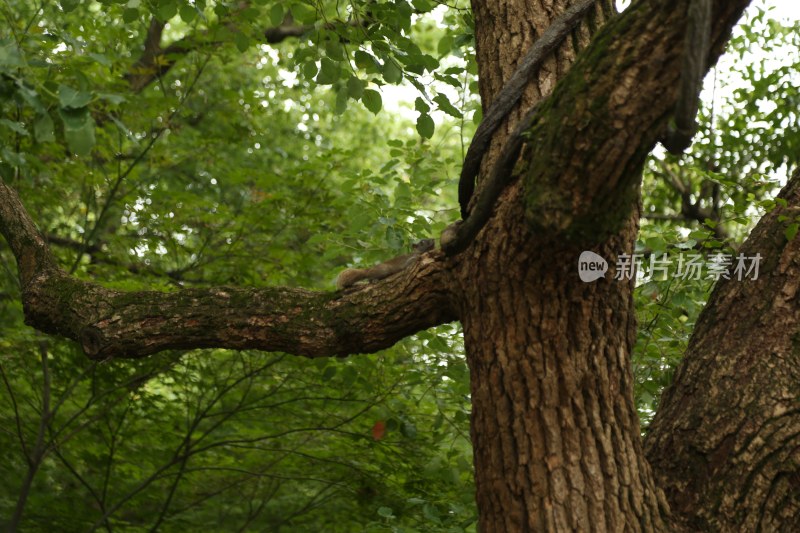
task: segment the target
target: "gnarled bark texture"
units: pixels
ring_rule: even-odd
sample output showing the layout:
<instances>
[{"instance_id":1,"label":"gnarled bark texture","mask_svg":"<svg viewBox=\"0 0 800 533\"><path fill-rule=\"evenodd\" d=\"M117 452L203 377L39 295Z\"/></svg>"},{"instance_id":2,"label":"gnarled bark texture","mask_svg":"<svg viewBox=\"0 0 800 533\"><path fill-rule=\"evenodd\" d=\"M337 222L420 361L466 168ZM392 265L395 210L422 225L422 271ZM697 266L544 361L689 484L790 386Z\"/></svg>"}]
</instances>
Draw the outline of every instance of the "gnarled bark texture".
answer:
<instances>
[{"instance_id":1,"label":"gnarled bark texture","mask_svg":"<svg viewBox=\"0 0 800 533\"><path fill-rule=\"evenodd\" d=\"M481 531L633 530L638 531L676 530L676 523L644 457L632 397L630 356L635 328L630 285L604 280L588 286L577 278L577 259L583 249L592 249L613 263L619 253L630 253L637 226L641 164L668 120L675 99L681 50L687 2L640 2L623 16L606 25L593 40L592 47L565 76L529 131L530 141L516 170L524 178L504 193L492 219L466 253L470 259L461 263L459 309L471 371L473 411L472 429ZM482 95L487 107L509 73L493 66L513 64L532 29L519 20L535 21L549 10L536 3L474 3ZM524 110L552 88L550 76L560 77L573 57L572 49L583 46L582 33L603 22L609 10L598 9L532 83L519 109ZM715 58L745 3L716 3L711 59ZM494 150L483 163L486 171L521 114L520 110L494 139ZM533 8L537 16L518 16ZM649 95L647 100L636 97L641 91Z\"/></svg>"},{"instance_id":2,"label":"gnarled bark texture","mask_svg":"<svg viewBox=\"0 0 800 533\"><path fill-rule=\"evenodd\" d=\"M484 235L494 246L476 250L478 256L463 269L464 297L461 313L471 374L473 415L471 433L474 451L481 531L665 531L663 506L642 452L638 421L633 403L630 355L634 342L635 320L629 284L606 279L590 285L577 278L577 259L581 249L559 241L539 238L512 225L492 224ZM613 262L620 251L631 252L636 226L632 219L622 233L591 249ZM521 218L521 209L507 213L507 221Z\"/></svg>"},{"instance_id":3,"label":"gnarled bark texture","mask_svg":"<svg viewBox=\"0 0 800 533\"><path fill-rule=\"evenodd\" d=\"M577 259L582 249L551 234L532 234L526 225L523 206L510 195L519 195L519 184L506 195L458 274L463 294L459 306L471 374L473 411L471 433L474 449L480 529L487 532L524 531L661 530L665 527L658 495L642 451L632 393L632 378L629 359L636 330L630 283L620 285L610 280L586 285L577 277ZM524 50L567 2L558 2L549 10L537 2L520 1L501 4L474 3L483 107L488 107ZM548 93L569 68L579 49L585 46L593 30L610 17L614 9L609 2L599 4L543 69L527 90L520 107L494 141L494 147L483 168L490 168L505 138L527 108ZM623 230L591 248L613 262L617 254L631 251L638 223L637 197L631 196L626 210L630 214Z\"/></svg>"}]
</instances>

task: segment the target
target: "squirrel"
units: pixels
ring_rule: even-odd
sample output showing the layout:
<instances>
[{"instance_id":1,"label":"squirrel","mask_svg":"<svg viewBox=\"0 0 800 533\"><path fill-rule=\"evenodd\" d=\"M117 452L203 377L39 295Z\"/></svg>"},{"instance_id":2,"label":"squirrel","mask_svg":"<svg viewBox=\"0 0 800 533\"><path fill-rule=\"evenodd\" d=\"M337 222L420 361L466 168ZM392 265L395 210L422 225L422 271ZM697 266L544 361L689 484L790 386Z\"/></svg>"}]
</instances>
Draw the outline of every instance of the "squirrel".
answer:
<instances>
[{"instance_id":1,"label":"squirrel","mask_svg":"<svg viewBox=\"0 0 800 533\"><path fill-rule=\"evenodd\" d=\"M338 275L336 282L338 289L343 289L349 287L362 280L379 280L401 271L411 265L422 254L434 248L434 239L423 239L413 245L413 252L398 256L378 264L371 267L361 269L355 268L347 268Z\"/></svg>"}]
</instances>

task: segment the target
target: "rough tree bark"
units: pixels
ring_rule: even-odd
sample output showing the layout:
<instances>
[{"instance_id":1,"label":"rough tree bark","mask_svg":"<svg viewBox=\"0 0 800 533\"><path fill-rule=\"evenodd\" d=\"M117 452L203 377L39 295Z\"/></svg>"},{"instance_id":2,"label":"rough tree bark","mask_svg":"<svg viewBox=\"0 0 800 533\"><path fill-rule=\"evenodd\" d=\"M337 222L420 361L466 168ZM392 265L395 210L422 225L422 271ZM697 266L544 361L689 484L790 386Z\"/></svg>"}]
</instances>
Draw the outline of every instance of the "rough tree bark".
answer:
<instances>
[{"instance_id":1,"label":"rough tree bark","mask_svg":"<svg viewBox=\"0 0 800 533\"><path fill-rule=\"evenodd\" d=\"M478 237L469 261L463 261L457 277L463 297L459 304L471 374L472 408L471 435L475 457L477 496L481 531L663 530L663 509L642 452L633 400L629 357L636 331L630 286L620 287L613 283L585 284L578 280L576 267L581 244L567 242L550 232L533 233L526 222L524 203L513 200L523 195L518 184L507 194L490 223ZM497 4L473 2L482 101L487 108L524 52L549 23L544 4L520 1ZM490 169L505 139L526 110L550 91L574 60L576 48L585 46L592 27L598 27L614 10L609 2L598 6L589 21L576 31L529 87L520 107L495 139L484 168ZM637 230L636 217L628 216L623 229L592 248L605 257L631 251ZM626 213L635 213L636 197L629 197Z\"/></svg>"},{"instance_id":2,"label":"rough tree bark","mask_svg":"<svg viewBox=\"0 0 800 533\"><path fill-rule=\"evenodd\" d=\"M647 455L656 472L659 483L669 497L673 511L695 531L796 531L800 525L800 340L800 238L786 239L785 228L800 215L800 168L779 196L787 202L763 217L739 252L749 257L759 254L762 258L757 281L720 280L694 330L688 350L671 388L666 391L647 438Z\"/></svg>"},{"instance_id":3,"label":"rough tree bark","mask_svg":"<svg viewBox=\"0 0 800 533\"><path fill-rule=\"evenodd\" d=\"M641 530L675 530L680 524L672 518L642 452L632 397L629 358L633 343L634 321L629 286L603 282L588 287L578 280L575 264L581 249L592 249L613 262L619 253L630 253L638 221L639 176L643 159L660 133L675 98L681 33L672 31L685 24L686 3L639 2L630 12L606 25L542 107L539 121L528 131L531 141L517 170L522 179L507 191L458 273L463 295L459 308L471 372L473 409L472 434L482 531ZM528 4L494 6L476 2L476 36L484 102L497 92L505 77L492 65L512 63L518 47L502 37L507 26L513 27ZM745 3L716 3L712 38L715 57ZM546 71L539 80L538 93L547 92ZM647 65L633 58L641 53L650 57Z\"/></svg>"},{"instance_id":4,"label":"rough tree bark","mask_svg":"<svg viewBox=\"0 0 800 533\"><path fill-rule=\"evenodd\" d=\"M727 531L792 529L798 520L798 394L796 362L798 355L798 241L786 245L777 212L764 219L747 246L766 258L759 284L721 283L700 321L685 362L654 423L645 452L633 403L630 359L635 326L630 284L605 279L588 285L577 278L577 257L588 248L614 263L618 254L630 252L638 225L641 165L665 126L675 103L688 1L644 0L615 17L611 0L598 0L597 6L532 80L518 107L497 132L481 172L485 175L522 113L553 91L539 108L514 173L519 179L502 194L491 219L467 250L450 258L440 251L426 253L414 267L366 287L329 294L289 288L188 290L172 293L122 293L71 278L59 268L13 190L0 183L0 228L18 261L27 322L38 329L78 340L90 357L138 357L168 348L219 347L276 350L315 357L374 351L420 329L457 319L463 322L472 389L472 428L481 532L596 530L672 531L701 528ZM473 0L483 106L487 108L530 44L568 4L567 0ZM748 0L719 0L714 3L711 62L717 57ZM795 211L800 201L797 179L784 195Z\"/></svg>"}]
</instances>

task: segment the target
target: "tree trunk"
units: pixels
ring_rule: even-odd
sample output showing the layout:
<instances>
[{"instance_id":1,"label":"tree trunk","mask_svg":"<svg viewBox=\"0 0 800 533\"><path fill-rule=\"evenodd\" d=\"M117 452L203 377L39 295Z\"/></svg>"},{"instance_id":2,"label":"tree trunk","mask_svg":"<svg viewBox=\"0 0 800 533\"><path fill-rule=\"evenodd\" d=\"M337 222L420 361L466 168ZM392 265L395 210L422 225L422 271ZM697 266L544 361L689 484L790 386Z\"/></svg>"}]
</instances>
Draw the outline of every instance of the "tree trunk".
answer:
<instances>
[{"instance_id":1,"label":"tree trunk","mask_svg":"<svg viewBox=\"0 0 800 533\"><path fill-rule=\"evenodd\" d=\"M740 251L746 257L761 256L758 279L740 281L735 277L718 283L693 332L688 351L671 387L665 392L647 438L647 454L668 497L673 511L697 531L797 531L800 527L800 355L800 238L787 239L785 231L800 213L800 169L780 195L787 203L764 216Z\"/></svg>"},{"instance_id":2,"label":"tree trunk","mask_svg":"<svg viewBox=\"0 0 800 533\"><path fill-rule=\"evenodd\" d=\"M538 239L515 227L494 224L484 236L490 243L460 275L464 290L462 314L466 349L470 367L473 410L471 432L475 460L477 492L481 531L663 531L663 509L648 465L643 456L638 419L633 404L630 356L634 344L635 320L630 284L604 280L591 284L581 282L577 275L578 248ZM623 232L594 250L612 262L619 251L631 252L637 226L631 221Z\"/></svg>"},{"instance_id":3,"label":"tree trunk","mask_svg":"<svg viewBox=\"0 0 800 533\"><path fill-rule=\"evenodd\" d=\"M642 450L639 425L633 402L630 357L636 333L630 282L622 284L608 278L592 285L579 281L576 261L582 249L557 239L534 235L527 229L521 201L500 201L498 211L478 238L469 261L464 261L458 277L461 300L459 306L471 376L473 413L471 426L481 532L521 531L663 530L665 513ZM535 37L551 23L545 14L558 15L569 2L543 3L518 1L499 3L474 2L477 49L484 109L491 105L491 96L497 93ZM504 130L497 133L483 169L488 169L507 136L525 110L549 92L574 59L577 49L588 42L591 26L599 26L614 8L607 1L570 37L552 59L546 62ZM632 216L622 231L592 249L613 263L618 253L631 253L638 224L638 205L631 205ZM519 195L519 183L507 190L505 197Z\"/></svg>"}]
</instances>

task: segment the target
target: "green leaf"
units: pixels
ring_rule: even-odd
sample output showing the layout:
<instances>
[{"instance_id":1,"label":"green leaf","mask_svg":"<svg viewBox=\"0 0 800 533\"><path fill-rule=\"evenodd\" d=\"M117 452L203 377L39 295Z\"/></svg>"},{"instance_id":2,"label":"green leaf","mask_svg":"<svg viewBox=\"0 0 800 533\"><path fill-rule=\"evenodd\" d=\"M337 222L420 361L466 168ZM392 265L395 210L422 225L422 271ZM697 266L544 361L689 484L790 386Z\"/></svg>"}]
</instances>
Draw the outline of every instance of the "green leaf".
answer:
<instances>
[{"instance_id":1,"label":"green leaf","mask_svg":"<svg viewBox=\"0 0 800 533\"><path fill-rule=\"evenodd\" d=\"M346 366L341 372L343 384L344 383L348 385L353 385L357 381L358 375L358 371L352 366Z\"/></svg>"},{"instance_id":2,"label":"green leaf","mask_svg":"<svg viewBox=\"0 0 800 533\"><path fill-rule=\"evenodd\" d=\"M449 115L455 118L462 118L462 113L450 103L449 99L445 95L440 93L435 96L433 100L437 103L439 109L443 111Z\"/></svg>"},{"instance_id":3,"label":"green leaf","mask_svg":"<svg viewBox=\"0 0 800 533\"><path fill-rule=\"evenodd\" d=\"M361 98L363 94L365 86L365 82L354 76L351 76L347 83L347 89L348 95L352 98L357 100Z\"/></svg>"},{"instance_id":4,"label":"green leaf","mask_svg":"<svg viewBox=\"0 0 800 533\"><path fill-rule=\"evenodd\" d=\"M335 41L328 41L325 46L326 54L329 57L337 61L341 61L345 59L345 51L342 45Z\"/></svg>"},{"instance_id":5,"label":"green leaf","mask_svg":"<svg viewBox=\"0 0 800 533\"><path fill-rule=\"evenodd\" d=\"M455 88L461 90L462 84L460 80L454 76L450 75L445 75L435 74L435 79L442 81Z\"/></svg>"},{"instance_id":6,"label":"green leaf","mask_svg":"<svg viewBox=\"0 0 800 533\"><path fill-rule=\"evenodd\" d=\"M61 7L66 14L76 9L79 4L81 0L62 0L58 3L60 3Z\"/></svg>"},{"instance_id":7,"label":"green leaf","mask_svg":"<svg viewBox=\"0 0 800 533\"><path fill-rule=\"evenodd\" d=\"M128 24L135 22L139 19L139 10L135 8L130 8L130 7L123 10L122 17L123 21Z\"/></svg>"},{"instance_id":8,"label":"green leaf","mask_svg":"<svg viewBox=\"0 0 800 533\"><path fill-rule=\"evenodd\" d=\"M784 232L784 234L788 241L792 241L797 235L800 228L800 224L794 223L788 226Z\"/></svg>"},{"instance_id":9,"label":"green leaf","mask_svg":"<svg viewBox=\"0 0 800 533\"><path fill-rule=\"evenodd\" d=\"M654 252L659 251L657 252L663 251L667 249L667 244L663 237L659 236L654 236L646 239L645 242L645 246Z\"/></svg>"},{"instance_id":10,"label":"green leaf","mask_svg":"<svg viewBox=\"0 0 800 533\"><path fill-rule=\"evenodd\" d=\"M441 57L442 56L447 55L453 48L454 43L454 39L452 35L448 34L441 38L437 46L437 50Z\"/></svg>"},{"instance_id":11,"label":"green leaf","mask_svg":"<svg viewBox=\"0 0 800 533\"><path fill-rule=\"evenodd\" d=\"M157 8L155 13L159 19L164 22L168 21L172 18L177 14L178 8L175 0L160 0Z\"/></svg>"},{"instance_id":12,"label":"green leaf","mask_svg":"<svg viewBox=\"0 0 800 533\"><path fill-rule=\"evenodd\" d=\"M419 134L424 138L430 139L433 135L435 128L434 122L430 115L426 113L421 113L416 122L416 129Z\"/></svg>"},{"instance_id":13,"label":"green leaf","mask_svg":"<svg viewBox=\"0 0 800 533\"><path fill-rule=\"evenodd\" d=\"M697 245L697 241L696 241L692 239L688 239L688 240L684 242L680 242L675 245L676 248L681 249L692 249Z\"/></svg>"},{"instance_id":14,"label":"green leaf","mask_svg":"<svg viewBox=\"0 0 800 533\"><path fill-rule=\"evenodd\" d=\"M90 153L95 144L94 123L91 119L83 128L76 130L65 129L65 137L70 150L79 156L86 156Z\"/></svg>"},{"instance_id":15,"label":"green leaf","mask_svg":"<svg viewBox=\"0 0 800 533\"><path fill-rule=\"evenodd\" d=\"M273 26L280 26L285 18L285 11L284 7L280 4L274 4L270 10L270 21Z\"/></svg>"},{"instance_id":16,"label":"green leaf","mask_svg":"<svg viewBox=\"0 0 800 533\"><path fill-rule=\"evenodd\" d=\"M0 125L2 125L16 133L20 135L27 136L29 135L29 133L21 122L13 121L6 119L0 119Z\"/></svg>"},{"instance_id":17,"label":"green leaf","mask_svg":"<svg viewBox=\"0 0 800 533\"><path fill-rule=\"evenodd\" d=\"M64 85L59 85L58 92L60 104L62 108L71 109L76 109L85 107L91 101L91 93L83 91L76 90Z\"/></svg>"},{"instance_id":18,"label":"green leaf","mask_svg":"<svg viewBox=\"0 0 800 533\"><path fill-rule=\"evenodd\" d=\"M38 116L34 124L34 134L37 141L41 143L52 142L55 140L54 131L54 122L48 113L45 113Z\"/></svg>"},{"instance_id":19,"label":"green leaf","mask_svg":"<svg viewBox=\"0 0 800 533\"><path fill-rule=\"evenodd\" d=\"M445 339L437 335L428 341L428 346L431 350L442 353L447 353L452 349L447 343Z\"/></svg>"},{"instance_id":20,"label":"green leaf","mask_svg":"<svg viewBox=\"0 0 800 533\"><path fill-rule=\"evenodd\" d=\"M251 7L238 11L238 16L247 21L252 23L256 22L257 19L260 13L258 9Z\"/></svg>"},{"instance_id":21,"label":"green leaf","mask_svg":"<svg viewBox=\"0 0 800 533\"><path fill-rule=\"evenodd\" d=\"M376 72L378 63L374 56L368 53L361 50L357 50L354 54L354 58L356 66L369 72Z\"/></svg>"},{"instance_id":22,"label":"green leaf","mask_svg":"<svg viewBox=\"0 0 800 533\"><path fill-rule=\"evenodd\" d=\"M124 96L120 94L108 93L98 93L97 96L99 99L104 100L114 105L118 105L128 100Z\"/></svg>"},{"instance_id":23,"label":"green leaf","mask_svg":"<svg viewBox=\"0 0 800 533\"><path fill-rule=\"evenodd\" d=\"M112 122L116 125L120 133L121 133L129 140L135 143L137 142L137 140L128 127L115 116L111 115L110 117Z\"/></svg>"},{"instance_id":24,"label":"green leaf","mask_svg":"<svg viewBox=\"0 0 800 533\"><path fill-rule=\"evenodd\" d=\"M441 518L435 506L430 504L425 504L423 507L423 515L429 522L438 524L441 523Z\"/></svg>"},{"instance_id":25,"label":"green leaf","mask_svg":"<svg viewBox=\"0 0 800 533\"><path fill-rule=\"evenodd\" d=\"M97 63L107 67L109 67L113 64L111 60L103 54L93 53L86 54L97 62Z\"/></svg>"},{"instance_id":26,"label":"green leaf","mask_svg":"<svg viewBox=\"0 0 800 533\"><path fill-rule=\"evenodd\" d=\"M229 13L230 9L228 5L223 3L216 3L214 6L214 12L219 18L223 18L227 17L228 13Z\"/></svg>"},{"instance_id":27,"label":"green leaf","mask_svg":"<svg viewBox=\"0 0 800 533\"><path fill-rule=\"evenodd\" d=\"M427 70L431 72L435 71L439 66L440 64L438 60L432 56L428 54L424 54L420 57L422 66Z\"/></svg>"},{"instance_id":28,"label":"green leaf","mask_svg":"<svg viewBox=\"0 0 800 533\"><path fill-rule=\"evenodd\" d=\"M235 45L239 51L243 53L243 52L247 51L250 46L250 40L245 34L241 32L234 33L234 41Z\"/></svg>"},{"instance_id":29,"label":"green leaf","mask_svg":"<svg viewBox=\"0 0 800 533\"><path fill-rule=\"evenodd\" d=\"M81 130L91 121L91 117L88 111L88 108L85 107L80 109L59 109L59 114L66 130Z\"/></svg>"},{"instance_id":30,"label":"green leaf","mask_svg":"<svg viewBox=\"0 0 800 533\"><path fill-rule=\"evenodd\" d=\"M320 61L320 71L315 82L322 85L333 84L339 79L340 73L340 64L324 56Z\"/></svg>"},{"instance_id":31,"label":"green leaf","mask_svg":"<svg viewBox=\"0 0 800 533\"><path fill-rule=\"evenodd\" d=\"M385 518L390 518L394 517L392 509L387 507L381 506L383 507L379 507L378 511L377 511L379 515Z\"/></svg>"},{"instance_id":32,"label":"green leaf","mask_svg":"<svg viewBox=\"0 0 800 533\"><path fill-rule=\"evenodd\" d=\"M367 109L374 114L376 114L381 110L382 106L382 100L381 96L379 92L371 89L365 89L361 99Z\"/></svg>"},{"instance_id":33,"label":"green leaf","mask_svg":"<svg viewBox=\"0 0 800 533\"><path fill-rule=\"evenodd\" d=\"M423 114L427 114L430 110L430 106L420 97L415 98L415 110Z\"/></svg>"},{"instance_id":34,"label":"green leaf","mask_svg":"<svg viewBox=\"0 0 800 533\"><path fill-rule=\"evenodd\" d=\"M181 20L188 24L192 22L197 16L198 12L196 7L187 4L180 7L179 12Z\"/></svg>"},{"instance_id":35,"label":"green leaf","mask_svg":"<svg viewBox=\"0 0 800 533\"><path fill-rule=\"evenodd\" d=\"M301 3L295 3L291 5L290 10L293 17L296 21L302 24L311 24L315 22L317 18L316 8L307 4Z\"/></svg>"},{"instance_id":36,"label":"green leaf","mask_svg":"<svg viewBox=\"0 0 800 533\"><path fill-rule=\"evenodd\" d=\"M17 89L19 93L26 102L38 113L42 113L46 112L46 109L39 99L37 92L25 86L20 83L17 84Z\"/></svg>"},{"instance_id":37,"label":"green leaf","mask_svg":"<svg viewBox=\"0 0 800 533\"><path fill-rule=\"evenodd\" d=\"M12 151L7 147L3 147L0 150L0 158L5 162L15 167L23 167L27 165L25 154Z\"/></svg>"},{"instance_id":38,"label":"green leaf","mask_svg":"<svg viewBox=\"0 0 800 533\"><path fill-rule=\"evenodd\" d=\"M415 425L410 422L405 422L401 423L400 429L401 433L406 437L411 439L416 438L417 434L417 429Z\"/></svg>"},{"instance_id":39,"label":"green leaf","mask_svg":"<svg viewBox=\"0 0 800 533\"><path fill-rule=\"evenodd\" d=\"M427 13L433 9L433 5L427 0L412 0L412 4L417 11L421 13Z\"/></svg>"},{"instance_id":40,"label":"green leaf","mask_svg":"<svg viewBox=\"0 0 800 533\"><path fill-rule=\"evenodd\" d=\"M382 69L383 73L383 77L387 83L396 84L403 80L403 76L402 72L397 66L393 60L387 59L384 64Z\"/></svg>"},{"instance_id":41,"label":"green leaf","mask_svg":"<svg viewBox=\"0 0 800 533\"><path fill-rule=\"evenodd\" d=\"M307 80L312 81L317 74L319 70L315 62L313 61L309 61L304 63L302 68L302 72L304 76Z\"/></svg>"},{"instance_id":42,"label":"green leaf","mask_svg":"<svg viewBox=\"0 0 800 533\"><path fill-rule=\"evenodd\" d=\"M347 91L343 90L339 90L337 94L336 103L334 110L335 114L340 115L346 111L348 102L348 95Z\"/></svg>"},{"instance_id":43,"label":"green leaf","mask_svg":"<svg viewBox=\"0 0 800 533\"><path fill-rule=\"evenodd\" d=\"M10 68L20 67L24 65L21 52L15 44L11 43L0 45L0 67L12 67Z\"/></svg>"}]
</instances>

